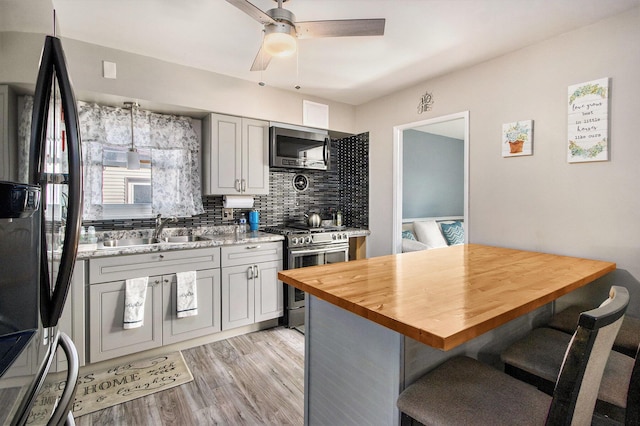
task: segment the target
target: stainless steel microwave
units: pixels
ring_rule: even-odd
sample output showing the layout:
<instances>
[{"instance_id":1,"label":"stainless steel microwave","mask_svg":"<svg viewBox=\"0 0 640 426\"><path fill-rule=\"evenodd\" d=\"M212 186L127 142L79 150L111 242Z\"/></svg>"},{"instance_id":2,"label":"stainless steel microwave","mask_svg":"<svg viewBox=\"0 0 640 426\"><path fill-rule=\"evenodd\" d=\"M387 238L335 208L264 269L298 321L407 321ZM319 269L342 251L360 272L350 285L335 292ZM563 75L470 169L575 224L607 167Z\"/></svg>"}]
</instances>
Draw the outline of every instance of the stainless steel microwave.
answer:
<instances>
[{"instance_id":1,"label":"stainless steel microwave","mask_svg":"<svg viewBox=\"0 0 640 426\"><path fill-rule=\"evenodd\" d=\"M320 130L277 126L270 126L270 167L304 169L327 170L329 166L330 150L330 139L328 132Z\"/></svg>"}]
</instances>

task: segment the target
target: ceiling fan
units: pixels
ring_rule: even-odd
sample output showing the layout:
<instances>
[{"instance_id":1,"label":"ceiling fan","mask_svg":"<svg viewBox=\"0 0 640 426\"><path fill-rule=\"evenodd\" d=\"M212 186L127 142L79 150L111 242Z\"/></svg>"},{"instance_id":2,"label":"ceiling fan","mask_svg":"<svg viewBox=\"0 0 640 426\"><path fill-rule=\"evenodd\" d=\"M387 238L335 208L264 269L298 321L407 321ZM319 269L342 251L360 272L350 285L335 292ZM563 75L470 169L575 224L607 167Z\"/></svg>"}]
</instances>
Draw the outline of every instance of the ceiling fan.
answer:
<instances>
[{"instance_id":1,"label":"ceiling fan","mask_svg":"<svg viewBox=\"0 0 640 426\"><path fill-rule=\"evenodd\" d=\"M288 56L296 52L297 46L297 39L329 37L360 36L377 36L384 35L385 19L355 19L296 22L294 14L281 6L286 0L275 0L279 6L264 12L247 0L226 0L230 3L264 25L264 35L263 43L251 67L251 71L261 71L266 69L273 56Z\"/></svg>"}]
</instances>

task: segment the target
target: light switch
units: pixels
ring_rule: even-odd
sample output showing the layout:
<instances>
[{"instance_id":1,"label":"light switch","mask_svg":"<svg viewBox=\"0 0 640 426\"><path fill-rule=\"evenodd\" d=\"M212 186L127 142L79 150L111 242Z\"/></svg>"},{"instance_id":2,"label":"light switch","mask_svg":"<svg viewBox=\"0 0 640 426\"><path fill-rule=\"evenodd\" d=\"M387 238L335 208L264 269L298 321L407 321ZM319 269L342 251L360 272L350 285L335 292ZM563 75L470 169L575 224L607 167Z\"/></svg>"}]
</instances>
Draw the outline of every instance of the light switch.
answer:
<instances>
[{"instance_id":1,"label":"light switch","mask_svg":"<svg viewBox=\"0 0 640 426\"><path fill-rule=\"evenodd\" d=\"M107 61L103 61L103 77L109 79L116 79L116 63Z\"/></svg>"}]
</instances>

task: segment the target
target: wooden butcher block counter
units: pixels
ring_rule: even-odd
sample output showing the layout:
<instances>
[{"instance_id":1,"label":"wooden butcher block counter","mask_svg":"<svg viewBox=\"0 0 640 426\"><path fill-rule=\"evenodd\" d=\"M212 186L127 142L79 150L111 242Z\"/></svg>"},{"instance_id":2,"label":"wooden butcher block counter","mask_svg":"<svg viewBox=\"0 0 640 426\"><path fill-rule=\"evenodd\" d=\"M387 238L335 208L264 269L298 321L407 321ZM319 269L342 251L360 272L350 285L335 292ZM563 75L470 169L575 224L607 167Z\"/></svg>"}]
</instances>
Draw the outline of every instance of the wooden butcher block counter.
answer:
<instances>
[{"instance_id":1,"label":"wooden butcher block counter","mask_svg":"<svg viewBox=\"0 0 640 426\"><path fill-rule=\"evenodd\" d=\"M432 347L444 350L448 350L548 303L614 270L616 265L610 262L473 244L379 257L343 263L282 271L278 276L282 281L330 303Z\"/></svg>"}]
</instances>

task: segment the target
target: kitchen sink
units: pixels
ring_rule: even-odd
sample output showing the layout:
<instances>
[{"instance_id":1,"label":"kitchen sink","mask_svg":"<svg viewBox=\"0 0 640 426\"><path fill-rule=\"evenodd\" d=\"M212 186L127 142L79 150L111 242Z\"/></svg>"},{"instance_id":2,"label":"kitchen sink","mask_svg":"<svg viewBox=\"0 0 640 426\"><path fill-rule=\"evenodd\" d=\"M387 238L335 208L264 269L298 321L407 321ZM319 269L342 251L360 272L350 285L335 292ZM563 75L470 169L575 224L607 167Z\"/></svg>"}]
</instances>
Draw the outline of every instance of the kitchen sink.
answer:
<instances>
[{"instance_id":1,"label":"kitchen sink","mask_svg":"<svg viewBox=\"0 0 640 426\"><path fill-rule=\"evenodd\" d=\"M198 236L188 235L190 236L174 236L165 238L164 241L170 243L178 243L203 241L207 241L209 239Z\"/></svg>"},{"instance_id":2,"label":"kitchen sink","mask_svg":"<svg viewBox=\"0 0 640 426\"><path fill-rule=\"evenodd\" d=\"M157 244L161 242L161 240L153 238L139 238L135 239L121 239L103 240L102 244L104 248L125 247Z\"/></svg>"}]
</instances>

